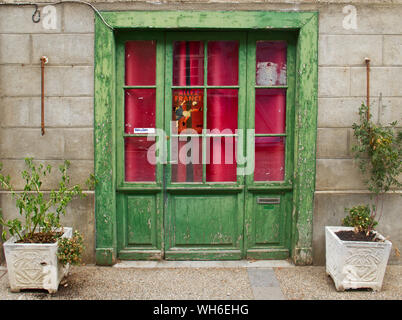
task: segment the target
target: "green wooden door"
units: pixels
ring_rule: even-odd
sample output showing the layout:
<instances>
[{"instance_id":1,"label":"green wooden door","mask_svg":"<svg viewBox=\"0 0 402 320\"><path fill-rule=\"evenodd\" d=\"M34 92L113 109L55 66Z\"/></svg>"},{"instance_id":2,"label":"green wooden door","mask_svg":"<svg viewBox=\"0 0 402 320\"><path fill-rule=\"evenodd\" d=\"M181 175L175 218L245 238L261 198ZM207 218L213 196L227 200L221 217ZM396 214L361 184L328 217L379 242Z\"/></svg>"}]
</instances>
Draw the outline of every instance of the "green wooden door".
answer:
<instances>
[{"instance_id":1,"label":"green wooden door","mask_svg":"<svg viewBox=\"0 0 402 320\"><path fill-rule=\"evenodd\" d=\"M255 167L253 173L246 176L245 213L245 254L248 258L261 259L283 259L289 257L291 244L291 227L293 204L294 157L295 105L296 53L296 34L280 32L250 32L248 35L247 52L247 127L255 129L253 142L247 142L254 145L254 161Z\"/></svg>"},{"instance_id":2,"label":"green wooden door","mask_svg":"<svg viewBox=\"0 0 402 320\"><path fill-rule=\"evenodd\" d=\"M263 259L288 257L290 244L292 200L295 64L295 38L289 33L223 32L127 32L118 34L116 50L117 83L116 88L117 229L118 259L162 259L215 260L252 258Z\"/></svg>"}]
</instances>

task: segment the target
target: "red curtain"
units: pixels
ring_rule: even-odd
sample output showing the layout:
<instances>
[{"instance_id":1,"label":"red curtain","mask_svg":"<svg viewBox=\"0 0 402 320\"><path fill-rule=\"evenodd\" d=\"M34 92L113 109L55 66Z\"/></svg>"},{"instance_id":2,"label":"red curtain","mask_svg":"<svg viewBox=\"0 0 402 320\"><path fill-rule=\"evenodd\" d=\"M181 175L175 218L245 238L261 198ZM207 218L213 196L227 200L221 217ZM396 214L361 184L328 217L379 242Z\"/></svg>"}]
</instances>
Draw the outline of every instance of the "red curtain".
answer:
<instances>
[{"instance_id":1,"label":"red curtain","mask_svg":"<svg viewBox=\"0 0 402 320\"><path fill-rule=\"evenodd\" d=\"M255 130L256 134L280 134L286 132L286 89L257 89L255 101ZM258 41L256 51L256 85L286 85L287 43L282 41ZM281 181L284 179L285 167L285 139L282 137L258 137L255 141L255 162L254 181Z\"/></svg>"},{"instance_id":2,"label":"red curtain","mask_svg":"<svg viewBox=\"0 0 402 320\"><path fill-rule=\"evenodd\" d=\"M204 43L199 41L180 41L174 43L172 80L174 86L191 86L204 85ZM239 71L238 59L239 45L237 41L208 41L208 73L207 77L208 85L226 86L238 85ZM156 85L156 41L131 41L126 43L126 64L125 81L126 85ZM255 125L256 133L272 134L277 133L285 133L286 89L257 89L256 94ZM207 96L207 121L209 130L230 130L223 133L234 133L238 126L238 89L208 89ZM256 140L255 160L255 181L277 181L283 179L284 170L285 142L283 138L260 138ZM155 128L155 89L127 89L125 95L125 133L134 133L134 128ZM286 85L286 43L278 42L258 41L257 46L257 64L261 62L259 71L257 67L257 84L267 85L258 81L266 81L274 85ZM204 150L209 158L209 162L206 166L206 180L212 182L236 181L235 139L221 138L220 147L214 148L211 138L208 150ZM155 181L155 166L145 162L149 144L143 139L125 139L125 159L126 181ZM173 93L173 99L177 96L191 97L191 103L184 104L182 110L177 110L178 107L173 100L173 120L186 119L184 127L191 128L200 133L203 126L203 89L175 89ZM198 145L199 151L198 163L185 164L180 162L172 167L172 182L202 182L202 142L200 137ZM189 138L185 141L178 141L178 151L189 142ZM214 163L214 153L220 153L220 163ZM190 157L194 155L189 152L186 156ZM192 103L197 100L199 105Z\"/></svg>"},{"instance_id":3,"label":"red curtain","mask_svg":"<svg viewBox=\"0 0 402 320\"><path fill-rule=\"evenodd\" d=\"M178 86L192 86L203 85L204 79L204 47L202 42L196 41L180 41L174 43L173 62L173 85ZM199 135L202 131L203 124L203 91L198 89L173 90L173 120L178 122L178 129L179 133L183 133L186 128L195 130ZM198 143L198 158L193 161L197 163L186 164L180 161L179 156L177 156L178 164L172 166L172 182L202 182L202 141L200 136ZM180 151L189 142L191 138L187 138L186 141L178 141L178 152L180 155ZM190 149L186 156L192 159L196 156ZM183 103L178 103L174 101L179 99L176 97L182 97ZM182 114L187 111L186 115ZM193 144L194 148L197 145Z\"/></svg>"},{"instance_id":4,"label":"red curtain","mask_svg":"<svg viewBox=\"0 0 402 320\"><path fill-rule=\"evenodd\" d=\"M125 52L125 85L155 85L156 77L156 41L130 41L126 43ZM127 89L125 92L125 110L124 114L125 118L125 133L133 134L135 128L155 128L155 89ZM148 151L154 142L148 141L146 137L131 137L125 139L125 181L155 181L155 166L150 163L147 158Z\"/></svg>"},{"instance_id":5,"label":"red curtain","mask_svg":"<svg viewBox=\"0 0 402 320\"><path fill-rule=\"evenodd\" d=\"M239 45L238 41L209 41L208 46L208 85L216 85L223 86L238 85L239 49ZM221 133L224 129L228 133L234 134L238 126L238 89L209 89L207 96L207 105L208 109L207 118L207 128L212 131L218 129ZM236 181L236 168L235 141L234 137L226 138L220 138L220 144L213 145L213 139L210 139L208 156L211 162L206 165L206 180L209 182L225 182ZM220 159L220 163L214 163L214 153L220 153L216 160Z\"/></svg>"}]
</instances>

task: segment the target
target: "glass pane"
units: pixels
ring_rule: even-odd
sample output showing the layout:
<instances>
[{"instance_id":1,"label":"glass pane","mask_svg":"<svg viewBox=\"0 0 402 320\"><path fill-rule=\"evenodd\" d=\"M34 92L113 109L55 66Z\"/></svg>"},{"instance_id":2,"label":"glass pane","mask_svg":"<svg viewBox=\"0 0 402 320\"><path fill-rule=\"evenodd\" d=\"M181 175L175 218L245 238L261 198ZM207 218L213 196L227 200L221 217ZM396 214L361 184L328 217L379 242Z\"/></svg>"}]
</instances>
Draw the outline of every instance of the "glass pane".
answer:
<instances>
[{"instance_id":1,"label":"glass pane","mask_svg":"<svg viewBox=\"0 0 402 320\"><path fill-rule=\"evenodd\" d=\"M286 42L282 41L257 41L256 50L256 85L270 86L279 85L286 85L286 80L287 46Z\"/></svg>"},{"instance_id":2,"label":"glass pane","mask_svg":"<svg viewBox=\"0 0 402 320\"><path fill-rule=\"evenodd\" d=\"M125 49L125 85L155 85L156 81L156 41L130 41L126 42Z\"/></svg>"},{"instance_id":3,"label":"glass pane","mask_svg":"<svg viewBox=\"0 0 402 320\"><path fill-rule=\"evenodd\" d=\"M155 128L155 89L129 89L125 91L125 133L131 134L136 133L147 132L143 129L148 129Z\"/></svg>"},{"instance_id":4,"label":"glass pane","mask_svg":"<svg viewBox=\"0 0 402 320\"><path fill-rule=\"evenodd\" d=\"M212 138L207 138L207 149L206 180L208 182L233 182L237 181L236 170L237 167L236 162L236 141L235 137L216 137Z\"/></svg>"},{"instance_id":5,"label":"glass pane","mask_svg":"<svg viewBox=\"0 0 402 320\"><path fill-rule=\"evenodd\" d=\"M204 73L204 47L203 42L197 41L178 41L174 42L173 49L173 86L190 86L203 85Z\"/></svg>"},{"instance_id":6,"label":"glass pane","mask_svg":"<svg viewBox=\"0 0 402 320\"><path fill-rule=\"evenodd\" d=\"M239 52L239 45L238 41L208 41L208 85L238 85L238 74Z\"/></svg>"},{"instance_id":7,"label":"glass pane","mask_svg":"<svg viewBox=\"0 0 402 320\"><path fill-rule=\"evenodd\" d=\"M254 181L284 181L285 165L285 137L255 137L255 162Z\"/></svg>"},{"instance_id":8,"label":"glass pane","mask_svg":"<svg viewBox=\"0 0 402 320\"><path fill-rule=\"evenodd\" d=\"M172 104L172 120L175 121L175 126L173 126L173 133L182 133L186 129L196 130L192 133L202 133L203 125L203 93L204 93L202 89L195 89L187 90L175 89L172 95L173 99Z\"/></svg>"},{"instance_id":9,"label":"glass pane","mask_svg":"<svg viewBox=\"0 0 402 320\"><path fill-rule=\"evenodd\" d=\"M183 137L179 138L171 137L171 161L175 163L172 166L172 182L202 182L202 137Z\"/></svg>"},{"instance_id":10,"label":"glass pane","mask_svg":"<svg viewBox=\"0 0 402 320\"><path fill-rule=\"evenodd\" d=\"M149 181L155 181L155 170L156 166L151 163L155 163L155 152L151 146L156 142L152 141L147 141L147 137L126 137L125 140L125 180L130 182Z\"/></svg>"},{"instance_id":11,"label":"glass pane","mask_svg":"<svg viewBox=\"0 0 402 320\"><path fill-rule=\"evenodd\" d=\"M211 130L217 129L222 132L224 129L227 134L233 133L234 134L238 124L238 89L209 89L207 93L207 128Z\"/></svg>"},{"instance_id":12,"label":"glass pane","mask_svg":"<svg viewBox=\"0 0 402 320\"><path fill-rule=\"evenodd\" d=\"M286 89L256 89L255 106L255 132L258 134L278 134L285 133L286 129L285 127L286 123Z\"/></svg>"}]
</instances>

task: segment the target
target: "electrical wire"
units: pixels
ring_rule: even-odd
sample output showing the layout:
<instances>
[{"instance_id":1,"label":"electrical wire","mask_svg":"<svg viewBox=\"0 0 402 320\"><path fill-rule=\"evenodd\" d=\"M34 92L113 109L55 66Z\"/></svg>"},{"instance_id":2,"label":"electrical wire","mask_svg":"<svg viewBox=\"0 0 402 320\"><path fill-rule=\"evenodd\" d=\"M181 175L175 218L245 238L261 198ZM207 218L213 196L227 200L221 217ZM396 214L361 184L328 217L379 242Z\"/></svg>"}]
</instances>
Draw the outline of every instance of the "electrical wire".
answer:
<instances>
[{"instance_id":1,"label":"electrical wire","mask_svg":"<svg viewBox=\"0 0 402 320\"><path fill-rule=\"evenodd\" d=\"M66 1L50 2L45 4L48 5L55 5L67 3L73 4L74 3L84 4L90 7L99 17L102 21L109 29L114 30L114 28L109 24L106 21L102 15L96 7L90 3L85 1L77 0L64 0ZM5 5L26 6L35 6L35 11L32 17L32 19L34 23L38 23L40 20L40 12L38 8L38 3L30 2L10 3L6 3L2 2L0 5ZM43 4L45 3L40 3Z\"/></svg>"}]
</instances>

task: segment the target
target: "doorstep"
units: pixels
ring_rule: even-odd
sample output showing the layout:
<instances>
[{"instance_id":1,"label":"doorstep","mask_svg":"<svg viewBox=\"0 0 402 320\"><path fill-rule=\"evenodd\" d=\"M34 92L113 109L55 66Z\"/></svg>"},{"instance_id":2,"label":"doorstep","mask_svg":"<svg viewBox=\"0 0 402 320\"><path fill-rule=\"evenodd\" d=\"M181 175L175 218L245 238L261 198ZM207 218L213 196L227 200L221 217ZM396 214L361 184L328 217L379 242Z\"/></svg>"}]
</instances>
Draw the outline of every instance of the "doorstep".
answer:
<instances>
[{"instance_id":1,"label":"doorstep","mask_svg":"<svg viewBox=\"0 0 402 320\"><path fill-rule=\"evenodd\" d=\"M118 268L276 268L280 267L282 268L295 267L290 261L284 260L244 260L222 261L174 261L161 260L157 261L120 261L112 266Z\"/></svg>"}]
</instances>

